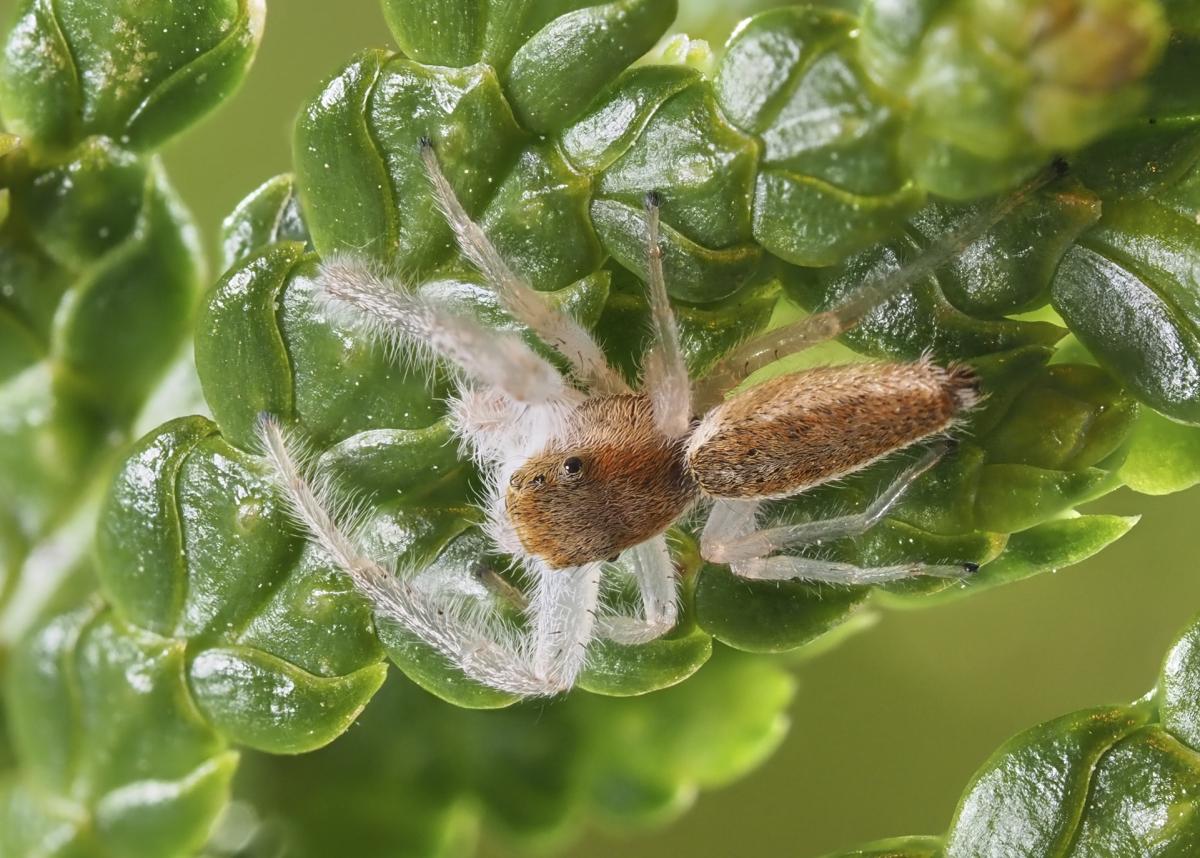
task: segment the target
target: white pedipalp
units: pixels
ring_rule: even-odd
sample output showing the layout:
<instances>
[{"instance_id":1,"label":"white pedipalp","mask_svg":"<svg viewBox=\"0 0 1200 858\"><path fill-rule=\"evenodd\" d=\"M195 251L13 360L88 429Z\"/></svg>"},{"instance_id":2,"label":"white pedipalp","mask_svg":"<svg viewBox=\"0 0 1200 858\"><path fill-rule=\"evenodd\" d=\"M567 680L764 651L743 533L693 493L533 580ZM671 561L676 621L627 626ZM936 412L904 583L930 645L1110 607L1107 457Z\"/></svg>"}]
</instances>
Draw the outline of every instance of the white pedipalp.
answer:
<instances>
[{"instance_id":1,"label":"white pedipalp","mask_svg":"<svg viewBox=\"0 0 1200 858\"><path fill-rule=\"evenodd\" d=\"M572 414L585 397L572 389L566 387L561 394L538 403L517 402L502 391L471 386L460 388L460 392L449 400L449 419L452 430L462 441L466 452L480 465L508 471L507 477L525 459L566 435Z\"/></svg>"}]
</instances>

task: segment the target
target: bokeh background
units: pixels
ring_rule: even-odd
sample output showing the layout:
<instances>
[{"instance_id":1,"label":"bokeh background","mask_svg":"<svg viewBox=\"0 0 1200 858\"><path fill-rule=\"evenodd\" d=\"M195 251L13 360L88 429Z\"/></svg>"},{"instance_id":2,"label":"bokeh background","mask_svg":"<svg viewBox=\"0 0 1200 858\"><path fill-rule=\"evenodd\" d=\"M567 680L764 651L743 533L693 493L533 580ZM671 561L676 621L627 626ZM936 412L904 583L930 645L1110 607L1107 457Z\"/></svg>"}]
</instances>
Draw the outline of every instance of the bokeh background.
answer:
<instances>
[{"instance_id":1,"label":"bokeh background","mask_svg":"<svg viewBox=\"0 0 1200 858\"><path fill-rule=\"evenodd\" d=\"M1089 562L939 608L881 614L876 625L817 658L797 663L798 690L788 740L761 769L735 786L700 796L694 809L670 828L631 835L592 830L570 855L637 858L682 853L697 858L724 856L811 856L878 837L944 831L968 777L1010 735L1056 715L1098 704L1126 701L1146 693L1172 637L1200 607L1200 489L1165 498L1147 498L1124 490L1092 506L1100 511L1143 515L1141 523L1125 538ZM269 0L267 29L260 55L243 90L217 114L168 148L165 159L172 179L197 216L211 249L221 220L243 196L267 178L290 169L289 130L296 109L353 51L390 42L375 0ZM779 0L682 0L680 27L719 46L737 19L748 10L780 5ZM510 856L502 844L488 843L483 853L494 858ZM0 0L0 15L10 20L12 0Z\"/></svg>"}]
</instances>

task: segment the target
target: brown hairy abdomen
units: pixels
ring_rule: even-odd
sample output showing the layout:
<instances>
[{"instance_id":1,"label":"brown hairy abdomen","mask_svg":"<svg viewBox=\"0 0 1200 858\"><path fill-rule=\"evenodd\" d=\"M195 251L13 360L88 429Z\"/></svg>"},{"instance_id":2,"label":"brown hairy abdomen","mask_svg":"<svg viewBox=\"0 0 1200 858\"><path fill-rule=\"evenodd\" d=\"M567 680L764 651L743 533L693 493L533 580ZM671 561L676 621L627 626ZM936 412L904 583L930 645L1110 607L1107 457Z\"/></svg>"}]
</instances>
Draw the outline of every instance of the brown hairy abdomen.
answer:
<instances>
[{"instance_id":1,"label":"brown hairy abdomen","mask_svg":"<svg viewBox=\"0 0 1200 858\"><path fill-rule=\"evenodd\" d=\"M696 498L696 489L685 465L680 444L661 435L655 428L649 402L641 396L611 396L586 401L576 415L577 425L569 440L534 457L519 470L516 487L510 487L506 501L508 515L524 548L556 569L607 559L664 531ZM561 462L568 456L580 457L584 469L578 481L567 480L560 471ZM532 482L539 475L545 481L536 487Z\"/></svg>"},{"instance_id":2,"label":"brown hairy abdomen","mask_svg":"<svg viewBox=\"0 0 1200 858\"><path fill-rule=\"evenodd\" d=\"M959 415L978 401L975 376L965 367L944 368L923 360L915 363L872 363L820 368L779 377L745 391L712 410L693 434L686 454L693 477L704 492L717 498L782 497L855 471L896 450L948 429Z\"/></svg>"}]
</instances>

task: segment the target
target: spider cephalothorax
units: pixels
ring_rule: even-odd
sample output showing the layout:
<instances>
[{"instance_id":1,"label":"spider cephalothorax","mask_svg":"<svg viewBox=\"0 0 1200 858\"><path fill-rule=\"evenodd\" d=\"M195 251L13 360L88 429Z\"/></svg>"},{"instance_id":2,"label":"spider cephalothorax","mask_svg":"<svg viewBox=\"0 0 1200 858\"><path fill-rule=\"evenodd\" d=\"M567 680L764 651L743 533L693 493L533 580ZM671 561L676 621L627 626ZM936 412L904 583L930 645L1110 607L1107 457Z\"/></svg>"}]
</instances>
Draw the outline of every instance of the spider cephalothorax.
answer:
<instances>
[{"instance_id":1,"label":"spider cephalothorax","mask_svg":"<svg viewBox=\"0 0 1200 858\"><path fill-rule=\"evenodd\" d=\"M682 442L665 436L655 424L651 403L645 396L622 394L587 399L574 411L565 438L530 458L510 478L505 500L505 510L525 550L557 568L616 558L623 551L666 530L697 499L697 490L684 461Z\"/></svg>"},{"instance_id":2,"label":"spider cephalothorax","mask_svg":"<svg viewBox=\"0 0 1200 858\"><path fill-rule=\"evenodd\" d=\"M263 423L264 445L299 521L383 616L421 637L472 678L495 688L526 695L554 694L573 685L597 636L627 643L647 642L671 630L677 619L675 570L664 533L693 508L708 508L699 548L703 557L747 578L873 584L920 575L955 577L974 570L973 563L859 567L784 551L862 533L882 519L910 485L937 461L949 446L936 442L861 513L765 529L759 522L760 505L852 473L893 452L950 431L979 398L975 378L968 369L924 360L825 367L784 375L728 395L743 378L781 356L838 335L937 261L926 257L887 282L866 284L843 304L735 350L693 391L663 279L656 195L647 197L648 292L653 343L643 360L643 388L637 391L609 365L600 347L576 321L547 302L515 274L459 203L427 140L419 148L436 197L465 254L491 282L509 313L570 364L566 376L515 334L495 331L384 278L355 257L328 259L314 287L327 308L399 350L431 354L459 372L459 390L450 403L450 423L485 475L484 519L496 548L520 561L530 579L526 625L516 628L416 575L393 575L359 549L338 517L323 474L314 480L294 459L276 423ZM636 617L603 606L601 577L618 558L636 583L642 608ZM980 234L1050 172L971 228ZM943 243L943 259L976 236L964 235Z\"/></svg>"}]
</instances>

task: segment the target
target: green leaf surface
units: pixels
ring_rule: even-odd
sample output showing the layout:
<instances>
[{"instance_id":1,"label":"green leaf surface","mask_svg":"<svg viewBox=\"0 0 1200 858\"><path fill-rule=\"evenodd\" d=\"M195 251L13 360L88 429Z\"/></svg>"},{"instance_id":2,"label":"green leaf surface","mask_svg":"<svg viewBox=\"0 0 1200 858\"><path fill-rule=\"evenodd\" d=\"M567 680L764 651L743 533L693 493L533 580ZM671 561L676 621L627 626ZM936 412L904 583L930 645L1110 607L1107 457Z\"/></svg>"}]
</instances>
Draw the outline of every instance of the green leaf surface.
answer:
<instances>
[{"instance_id":1,"label":"green leaf surface","mask_svg":"<svg viewBox=\"0 0 1200 858\"><path fill-rule=\"evenodd\" d=\"M144 439L116 478L108 499L97 548L101 582L120 616L188 649L186 680L195 705L221 734L251 747L293 753L324 745L345 730L382 682L378 648L370 636L370 621L358 599L349 597L340 579L330 593L330 572L308 555L256 461L221 441L214 425L201 418L181 418ZM143 569L142 575L127 576L132 569Z\"/></svg>"},{"instance_id":2,"label":"green leaf surface","mask_svg":"<svg viewBox=\"0 0 1200 858\"><path fill-rule=\"evenodd\" d=\"M1053 284L1053 305L1090 352L1145 403L1170 417L1193 424L1200 422L1200 292L1196 275L1200 224L1152 200L1106 202L1104 219L1064 259Z\"/></svg>"},{"instance_id":3,"label":"green leaf surface","mask_svg":"<svg viewBox=\"0 0 1200 858\"><path fill-rule=\"evenodd\" d=\"M517 51L505 73L505 85L515 113L525 126L537 134L560 129L585 108L594 96L630 64L653 46L675 18L678 6L674 0L612 0L566 13L546 24Z\"/></svg>"},{"instance_id":4,"label":"green leaf surface","mask_svg":"<svg viewBox=\"0 0 1200 858\"><path fill-rule=\"evenodd\" d=\"M1200 712L1196 703L1200 686L1200 618L1190 624L1167 654L1155 691L1130 706L1088 709L1058 718L1021 733L1002 746L972 777L945 838L913 838L939 856L1011 856L1016 843L1021 855L1061 855L1076 858L1098 855L1141 855L1184 856L1194 854L1200 843L1197 810L1200 794ZM898 852L881 851L881 855L907 855L902 837L893 842ZM875 855L872 845L838 855Z\"/></svg>"},{"instance_id":5,"label":"green leaf surface","mask_svg":"<svg viewBox=\"0 0 1200 858\"><path fill-rule=\"evenodd\" d=\"M0 110L6 127L41 148L64 149L91 135L104 135L136 150L152 149L184 129L230 94L242 80L261 38L265 14L263 0L206 0L185 4L152 5L131 0L100 5L84 0L23 0L5 46L0 75Z\"/></svg>"},{"instance_id":6,"label":"green leaf surface","mask_svg":"<svg viewBox=\"0 0 1200 858\"><path fill-rule=\"evenodd\" d=\"M300 209L293 176L286 174L270 179L244 199L223 222L221 232L221 266L223 271L242 261L259 247L280 242L307 242L309 238Z\"/></svg>"},{"instance_id":7,"label":"green leaf surface","mask_svg":"<svg viewBox=\"0 0 1200 858\"><path fill-rule=\"evenodd\" d=\"M133 856L185 856L203 843L216 812L225 804L237 758L189 704L182 685L187 656L180 644L130 629L105 610L88 607L54 620L30 638L15 655L7 685L11 724L25 779L6 788L0 806L0 856L119 854Z\"/></svg>"},{"instance_id":8,"label":"green leaf surface","mask_svg":"<svg viewBox=\"0 0 1200 858\"><path fill-rule=\"evenodd\" d=\"M946 842L945 853L948 857L1001 855L1011 844L1020 843L1029 854L1048 855L1063 851L1071 842L1073 833L1088 797L1087 784L1093 768L1112 746L1146 722L1145 715L1129 708L1087 710L1049 723L1021 735L1000 750L977 772L960 802Z\"/></svg>"},{"instance_id":9,"label":"green leaf surface","mask_svg":"<svg viewBox=\"0 0 1200 858\"><path fill-rule=\"evenodd\" d=\"M1179 424L1146 409L1141 415L1133 431L1126 459L1120 470L1121 479L1136 491L1154 495L1171 493L1189 488L1200 482L1200 428Z\"/></svg>"},{"instance_id":10,"label":"green leaf surface","mask_svg":"<svg viewBox=\"0 0 1200 858\"><path fill-rule=\"evenodd\" d=\"M91 138L53 158L29 152L7 136L0 168L7 214L0 226L0 400L0 521L4 521L4 571L0 576L0 649L6 649L64 587L86 593L90 565L83 561L98 496L118 450L128 443L139 415L149 402L184 401L191 386L167 370L179 366L182 340L186 336L203 267L196 230L154 158L137 156L104 138ZM47 541L57 546L51 554L38 553ZM30 560L53 556L52 562Z\"/></svg>"},{"instance_id":11,"label":"green leaf surface","mask_svg":"<svg viewBox=\"0 0 1200 858\"><path fill-rule=\"evenodd\" d=\"M470 803L488 829L523 847L561 845L588 821L625 826L661 823L685 810L699 788L714 788L740 776L770 753L785 733L785 710L795 691L794 680L778 665L725 651L691 681L645 698L618 699L579 694L549 706L527 703L495 713L449 708L395 677L387 683L356 729L332 747L299 758L247 756L238 788L239 797L253 808L252 836L265 847L282 839L289 853L303 858L348 849L364 858L461 854L474 837L472 821L460 808Z\"/></svg>"},{"instance_id":12,"label":"green leaf surface","mask_svg":"<svg viewBox=\"0 0 1200 858\"><path fill-rule=\"evenodd\" d=\"M107 4L32 1L18 3L0 67L0 113L9 132L0 137L0 539L0 676L7 713L3 721L4 784L0 788L0 856L188 856L200 847L226 801L237 758L188 701L183 685L188 655L179 641L120 619L94 599L72 612L97 586L88 555L103 486L137 426L188 400L190 359L181 356L204 268L199 235L150 150L189 126L233 90L253 55L262 27L261 3L196 3L169 9L138 2ZM168 526L120 549L134 576L113 583L137 615L162 615L177 591L147 592L148 565L170 557L174 531ZM125 499L158 516L166 491ZM173 462L170 446L156 451Z\"/></svg>"}]
</instances>

